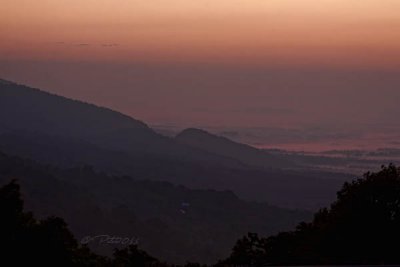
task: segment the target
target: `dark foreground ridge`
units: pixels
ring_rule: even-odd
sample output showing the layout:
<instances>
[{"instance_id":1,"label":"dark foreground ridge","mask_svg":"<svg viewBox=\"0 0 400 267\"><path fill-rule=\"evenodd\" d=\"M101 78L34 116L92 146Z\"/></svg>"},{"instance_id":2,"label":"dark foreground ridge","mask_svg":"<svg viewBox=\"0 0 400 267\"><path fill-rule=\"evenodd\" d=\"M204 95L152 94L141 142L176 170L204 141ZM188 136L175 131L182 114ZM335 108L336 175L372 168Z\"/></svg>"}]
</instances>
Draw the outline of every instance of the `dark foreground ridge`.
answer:
<instances>
[{"instance_id":1,"label":"dark foreground ridge","mask_svg":"<svg viewBox=\"0 0 400 267\"><path fill-rule=\"evenodd\" d=\"M400 237L400 169L391 165L376 173L366 173L363 178L344 185L338 193L338 198L329 209L323 209L316 213L311 223L300 223L295 231L285 232L266 238L261 238L251 233L238 241L228 259L219 262L214 266L290 266L303 265L312 266L337 264L341 266L393 265L400 263L400 255L396 243ZM134 245L121 249L116 249L111 257L105 257L94 254L86 245L81 245L73 236L63 219L54 216L38 220L29 212L24 212L24 203L21 197L20 187L15 179L0 188L0 210L2 218L0 222L0 233L2 237L2 256L1 261L11 263L15 266L38 265L73 266L173 266L159 261ZM200 266L200 264L189 263L184 266Z\"/></svg>"},{"instance_id":2,"label":"dark foreground ridge","mask_svg":"<svg viewBox=\"0 0 400 267\"><path fill-rule=\"evenodd\" d=\"M358 179L350 183L345 183L341 190L337 193L337 200L328 208L322 209L314 215L313 221L309 223L302 222L292 231L261 239L257 234L250 233L237 242L230 257L220 262L220 266L235 266L298 265L327 265L334 264L343 265L400 264L400 255L397 243L400 237L400 168L390 165L382 168L378 173L366 173L362 179Z\"/></svg>"},{"instance_id":3,"label":"dark foreground ridge","mask_svg":"<svg viewBox=\"0 0 400 267\"><path fill-rule=\"evenodd\" d=\"M12 178L17 178L22 188L27 210L33 211L40 220L50 216L60 216L67 222L72 233L80 241L85 240L92 250L103 255L111 255L114 248L125 248L124 244L102 241L104 235L134 239L138 238L140 247L159 259L173 263L184 263L188 261L211 263L228 256L237 238L251 231L266 235L276 234L280 231L292 229L299 221L311 218L311 213L307 212L283 209L263 203L248 202L241 199L229 191L195 190L165 182L142 180L126 176L111 176L94 171L89 165L68 169L57 168L47 165L42 165L32 161L0 154L0 184L7 184ZM94 240L88 242L88 235Z\"/></svg>"}]
</instances>

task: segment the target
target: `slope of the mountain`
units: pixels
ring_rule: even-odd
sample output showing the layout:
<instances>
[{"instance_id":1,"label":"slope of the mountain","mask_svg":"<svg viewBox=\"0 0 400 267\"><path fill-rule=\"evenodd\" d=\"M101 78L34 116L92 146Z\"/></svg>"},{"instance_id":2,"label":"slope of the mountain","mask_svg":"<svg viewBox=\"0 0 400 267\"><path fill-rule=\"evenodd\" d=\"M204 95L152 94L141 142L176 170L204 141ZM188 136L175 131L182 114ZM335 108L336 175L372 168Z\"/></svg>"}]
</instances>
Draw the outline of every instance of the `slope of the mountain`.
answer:
<instances>
[{"instance_id":1,"label":"slope of the mountain","mask_svg":"<svg viewBox=\"0 0 400 267\"><path fill-rule=\"evenodd\" d=\"M266 168L280 168L284 167L286 168L293 167L294 163L272 155L262 150L243 144L235 142L225 137L215 135L200 129L190 128L184 130L175 137L178 143L184 144L200 150L203 150L214 154L239 160L245 164L250 166L254 166Z\"/></svg>"},{"instance_id":2,"label":"slope of the mountain","mask_svg":"<svg viewBox=\"0 0 400 267\"><path fill-rule=\"evenodd\" d=\"M315 210L329 203L334 199L336 191L347 177L339 174L308 172L298 172L281 169L265 169L249 167L240 161L239 151L246 151L254 162L258 153L251 148L226 141L228 151L224 152L225 145L221 146L218 151L206 150L181 143L177 140L157 134L143 123L113 111L57 96L24 86L2 81L0 85L0 149L9 154L30 158L44 163L56 165L64 168L79 166L86 164L92 165L98 171L120 175L129 175L146 179L171 182L192 188L203 189L231 190L243 198L249 200L264 201L277 206ZM268 157L260 160L269 164L273 161Z\"/></svg>"},{"instance_id":3,"label":"slope of the mountain","mask_svg":"<svg viewBox=\"0 0 400 267\"><path fill-rule=\"evenodd\" d=\"M101 107L65 98L61 96L55 95L36 89L30 88L25 86L2 80L0 94L0 120L3 128L19 129L26 128L32 131L40 131L57 134L86 135L95 132L104 132L114 130L134 129L145 134L151 134L153 131L144 123L117 112Z\"/></svg>"},{"instance_id":4,"label":"slope of the mountain","mask_svg":"<svg viewBox=\"0 0 400 267\"><path fill-rule=\"evenodd\" d=\"M126 152L105 149L81 140L39 134L0 134L0 149L9 154L29 158L47 164L55 165L64 168L70 168L90 164L98 171L119 175L131 175L144 179L166 181L187 186L191 188L224 190L228 189L233 191L241 197L245 199L257 201L265 201L271 204L283 207L296 208L315 210L325 205L334 199L337 190L343 182L345 176L333 173L315 172L306 172L283 170L271 170L261 169L257 170L245 169L234 169L216 165L212 166L194 162L171 160L165 158L145 155L140 156L132 155Z\"/></svg>"},{"instance_id":5,"label":"slope of the mountain","mask_svg":"<svg viewBox=\"0 0 400 267\"><path fill-rule=\"evenodd\" d=\"M243 201L230 191L198 190L191 190L182 186L175 186L166 182L145 181L125 176L117 177L95 172L88 166L80 168L64 169L41 165L29 160L8 156L0 152L0 184L5 184L13 178L17 178L22 187L26 208L41 217L53 215L64 217L75 235L80 241L84 237L102 235L139 238L139 246L161 259L176 263L183 263L187 261L213 262L228 255L236 239L250 231L268 235L292 228L299 221L310 218L310 213L279 208L264 204ZM113 245L92 242L89 245L99 252L106 253L112 251Z\"/></svg>"},{"instance_id":6,"label":"slope of the mountain","mask_svg":"<svg viewBox=\"0 0 400 267\"><path fill-rule=\"evenodd\" d=\"M7 85L13 85L14 84L15 86L15 83L14 83L10 81L5 80L0 78L0 84Z\"/></svg>"},{"instance_id":7,"label":"slope of the mountain","mask_svg":"<svg viewBox=\"0 0 400 267\"><path fill-rule=\"evenodd\" d=\"M160 155L173 159L201 161L211 164L221 164L233 166L238 165L235 161L193 149L176 143L172 138L168 138L156 133L143 122L109 109L55 95L36 89L3 80L0 84L0 133L44 133L48 135L67 137L83 140L107 149L122 151L141 156L145 154Z\"/></svg>"}]
</instances>

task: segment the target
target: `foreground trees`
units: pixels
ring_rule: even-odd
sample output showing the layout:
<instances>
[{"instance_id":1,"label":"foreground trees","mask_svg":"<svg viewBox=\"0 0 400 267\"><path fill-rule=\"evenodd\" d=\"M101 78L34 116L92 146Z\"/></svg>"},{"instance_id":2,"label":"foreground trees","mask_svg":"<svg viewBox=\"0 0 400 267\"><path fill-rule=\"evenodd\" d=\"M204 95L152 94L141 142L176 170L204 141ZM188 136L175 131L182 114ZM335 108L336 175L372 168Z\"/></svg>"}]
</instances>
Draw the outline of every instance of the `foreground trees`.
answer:
<instances>
[{"instance_id":1,"label":"foreground trees","mask_svg":"<svg viewBox=\"0 0 400 267\"><path fill-rule=\"evenodd\" d=\"M31 213L23 212L23 201L21 198L19 185L14 180L0 189L0 212L1 216L0 225L0 235L2 239L1 246L1 261L4 263L12 263L13 266L33 266L37 265L42 266L97 266L96 264L106 262L105 259L92 253L85 247L80 247L68 228L63 219L55 217L51 217L44 220L36 220Z\"/></svg>"},{"instance_id":2,"label":"foreground trees","mask_svg":"<svg viewBox=\"0 0 400 267\"><path fill-rule=\"evenodd\" d=\"M1 239L0 246L0 265L8 264L10 266L83 266L116 266L120 267L131 266L163 266L158 261L133 245L128 248L121 250L116 250L113 259L109 259L92 253L87 247L79 245L77 241L68 229L66 224L63 219L56 217L52 217L42 220L36 220L31 213L22 211L24 204L20 192L20 187L14 179L8 184L0 188L0 235Z\"/></svg>"},{"instance_id":3,"label":"foreground trees","mask_svg":"<svg viewBox=\"0 0 400 267\"><path fill-rule=\"evenodd\" d=\"M218 263L219 266L246 266L332 264L400 264L400 252L397 243L400 239L400 168L390 165L377 173L366 173L363 178L345 184L337 194L337 200L328 208L322 209L315 214L312 223L300 223L294 231L281 233L264 239L251 233L237 241L229 258ZM1 264L10 263L14 266L37 266L116 266L120 267L137 266L167 266L134 246L115 251L113 259L106 258L92 253L87 247L79 245L61 218L51 217L44 220L36 220L31 213L24 212L19 185L14 180L0 189L0 208ZM186 266L200 266L192 263Z\"/></svg>"},{"instance_id":4,"label":"foreground trees","mask_svg":"<svg viewBox=\"0 0 400 267\"><path fill-rule=\"evenodd\" d=\"M314 215L312 223L300 223L295 231L282 233L268 238L260 238L254 233L244 237L237 242L230 257L224 261L220 262L221 265L248 265L255 266L278 265L316 264L400 264L400 252L397 244L400 239L400 168L391 165L382 168L379 173L365 173L362 179L358 179L350 183L345 183L342 189L337 194L337 201L333 203L329 209L322 209Z\"/></svg>"}]
</instances>

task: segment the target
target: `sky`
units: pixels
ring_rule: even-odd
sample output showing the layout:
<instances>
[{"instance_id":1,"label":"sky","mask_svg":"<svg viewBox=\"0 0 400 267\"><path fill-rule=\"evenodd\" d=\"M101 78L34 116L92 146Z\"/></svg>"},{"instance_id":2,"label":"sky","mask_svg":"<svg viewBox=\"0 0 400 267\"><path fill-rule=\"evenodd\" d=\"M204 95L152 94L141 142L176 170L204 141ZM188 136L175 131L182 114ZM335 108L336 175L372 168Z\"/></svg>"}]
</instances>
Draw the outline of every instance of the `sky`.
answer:
<instances>
[{"instance_id":1,"label":"sky","mask_svg":"<svg viewBox=\"0 0 400 267\"><path fill-rule=\"evenodd\" d=\"M199 0L1 0L0 13L0 77L38 87L51 92L113 108L151 124L210 125L249 126L340 125L395 123L400 109L400 0L221 0L217 1Z\"/></svg>"}]
</instances>

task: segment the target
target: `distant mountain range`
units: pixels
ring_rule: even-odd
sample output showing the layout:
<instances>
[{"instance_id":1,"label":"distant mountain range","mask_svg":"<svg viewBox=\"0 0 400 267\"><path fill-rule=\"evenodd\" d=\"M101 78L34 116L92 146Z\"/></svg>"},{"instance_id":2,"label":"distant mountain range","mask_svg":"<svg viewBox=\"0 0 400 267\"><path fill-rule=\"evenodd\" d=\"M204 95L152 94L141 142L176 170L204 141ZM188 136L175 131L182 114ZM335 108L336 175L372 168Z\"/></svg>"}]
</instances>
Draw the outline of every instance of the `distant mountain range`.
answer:
<instances>
[{"instance_id":1,"label":"distant mountain range","mask_svg":"<svg viewBox=\"0 0 400 267\"><path fill-rule=\"evenodd\" d=\"M278 157L267 152L195 129L187 129L174 138L162 136L140 121L112 110L55 95L36 89L3 80L0 83L0 149L8 154L29 158L64 168L80 166L87 164L93 166L96 170L117 175L129 175L137 178L171 182L184 185L190 188L224 190L231 190L243 199L261 201L266 201L271 204L283 207L306 209L316 209L329 203L334 199L337 190L349 176L324 172L293 170L295 163L283 157Z\"/></svg>"},{"instance_id":2,"label":"distant mountain range","mask_svg":"<svg viewBox=\"0 0 400 267\"><path fill-rule=\"evenodd\" d=\"M43 91L4 81L0 82L0 118L1 132L14 132L43 133L47 135L73 138L86 141L109 149L128 152L134 155L158 155L174 157L178 159L197 160L216 162L223 159L188 148L177 144L170 139L156 133L144 123L140 121L109 109L53 95Z\"/></svg>"}]
</instances>

